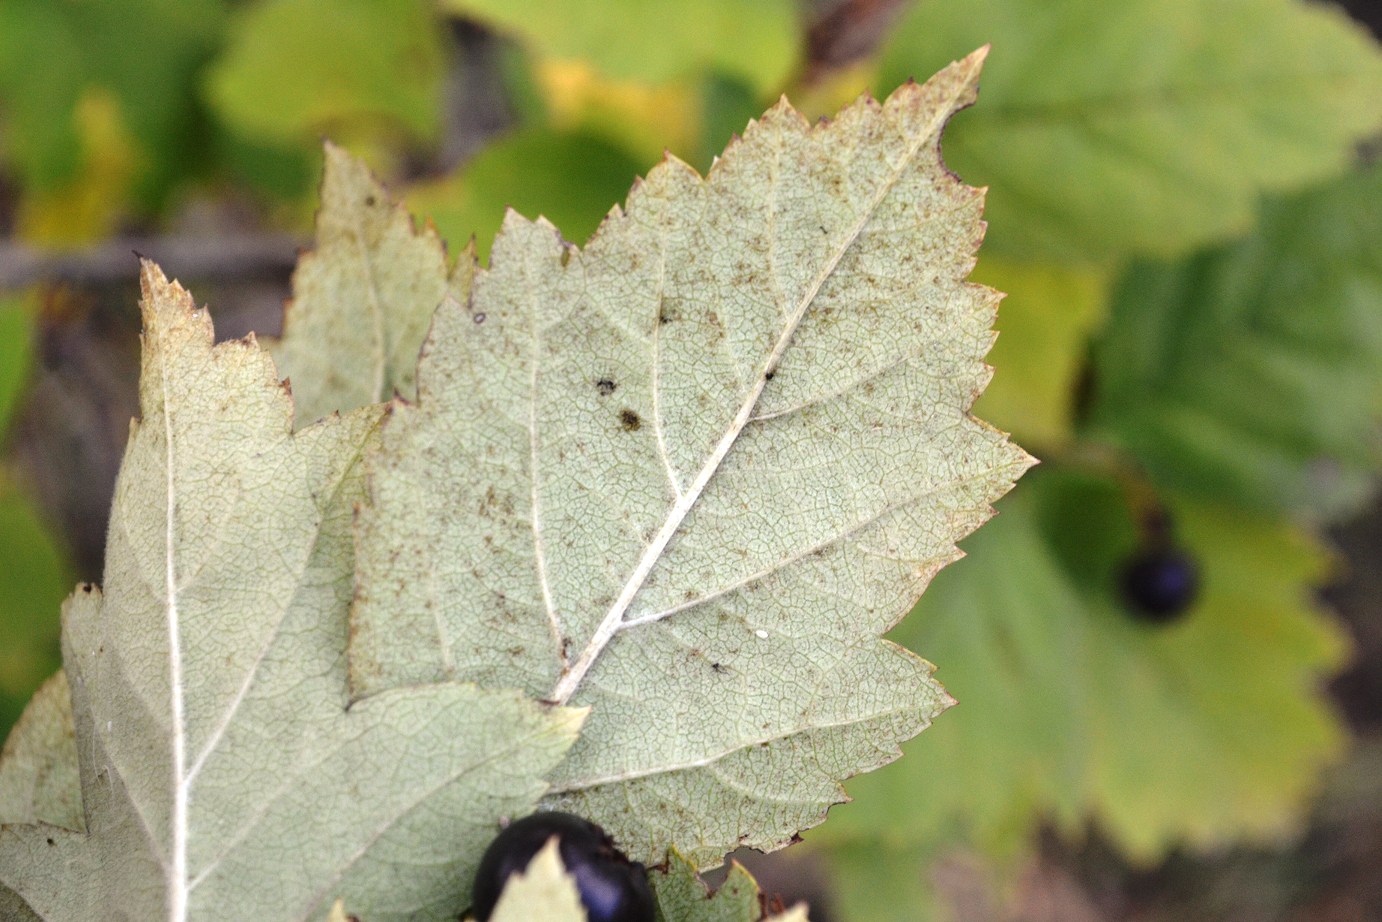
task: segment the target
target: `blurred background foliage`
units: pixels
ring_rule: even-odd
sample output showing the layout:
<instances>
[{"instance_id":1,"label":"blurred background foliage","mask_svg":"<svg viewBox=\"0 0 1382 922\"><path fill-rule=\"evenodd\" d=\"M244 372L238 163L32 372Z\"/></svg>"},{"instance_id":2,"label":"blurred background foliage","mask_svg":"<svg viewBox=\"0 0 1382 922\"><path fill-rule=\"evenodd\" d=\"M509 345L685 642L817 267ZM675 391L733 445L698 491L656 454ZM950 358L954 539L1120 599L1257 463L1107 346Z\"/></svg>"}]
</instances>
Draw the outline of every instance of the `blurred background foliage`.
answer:
<instances>
[{"instance_id":1,"label":"blurred background foliage","mask_svg":"<svg viewBox=\"0 0 1382 922\"><path fill-rule=\"evenodd\" d=\"M732 136L783 93L814 119L869 91L878 96L991 42L979 106L957 117L943 140L946 162L968 182L988 186L988 238L974 278L1010 293L1000 312L995 379L975 410L1043 459L894 634L930 660L961 705L907 747L906 759L848 785L854 800L776 860L752 862L770 888L807 891L818 919L1382 918L1382 521L1373 504L1382 454L1382 61L1376 41L1338 6L1289 0L334 0L0 0L0 430L6 433L0 498L0 735L57 660L57 610L75 578L99 580L109 493L135 399L134 250L159 259L214 308L221 336L277 332L296 245L308 246L325 136L362 157L457 250L473 237L483 260L506 207L546 217L581 242L665 150L705 172ZM1165 546L1184 550L1198 567L1200 588L1184 610L1155 620L1129 601L1118 580L1130 557ZM1377 29L1378 7L1358 1L1351 12Z\"/></svg>"}]
</instances>

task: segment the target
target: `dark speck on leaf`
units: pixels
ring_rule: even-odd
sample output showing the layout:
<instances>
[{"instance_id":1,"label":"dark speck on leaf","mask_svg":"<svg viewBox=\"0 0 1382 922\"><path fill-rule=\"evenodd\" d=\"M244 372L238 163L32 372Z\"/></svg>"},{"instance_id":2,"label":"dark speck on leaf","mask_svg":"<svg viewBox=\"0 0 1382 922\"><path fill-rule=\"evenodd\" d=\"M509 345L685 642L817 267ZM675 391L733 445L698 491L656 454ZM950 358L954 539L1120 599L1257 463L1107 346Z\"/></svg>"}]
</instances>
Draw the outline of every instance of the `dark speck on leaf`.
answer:
<instances>
[{"instance_id":1,"label":"dark speck on leaf","mask_svg":"<svg viewBox=\"0 0 1382 922\"><path fill-rule=\"evenodd\" d=\"M769 371L764 374L765 381L772 381L775 376L775 371Z\"/></svg>"},{"instance_id":2,"label":"dark speck on leaf","mask_svg":"<svg viewBox=\"0 0 1382 922\"><path fill-rule=\"evenodd\" d=\"M597 390L601 396L609 396L616 390L618 386L616 382L608 378L600 378L595 384Z\"/></svg>"},{"instance_id":3,"label":"dark speck on leaf","mask_svg":"<svg viewBox=\"0 0 1382 922\"><path fill-rule=\"evenodd\" d=\"M486 319L486 315L484 312L480 312L473 315L473 319L474 323L478 324L482 324Z\"/></svg>"},{"instance_id":4,"label":"dark speck on leaf","mask_svg":"<svg viewBox=\"0 0 1382 922\"><path fill-rule=\"evenodd\" d=\"M620 414L620 422L623 428L627 431L636 431L641 428L642 423L639 415L631 409L626 408Z\"/></svg>"},{"instance_id":5,"label":"dark speck on leaf","mask_svg":"<svg viewBox=\"0 0 1382 922\"><path fill-rule=\"evenodd\" d=\"M374 195L370 195L366 197L365 202L366 206L373 207L376 203L376 199Z\"/></svg>"}]
</instances>

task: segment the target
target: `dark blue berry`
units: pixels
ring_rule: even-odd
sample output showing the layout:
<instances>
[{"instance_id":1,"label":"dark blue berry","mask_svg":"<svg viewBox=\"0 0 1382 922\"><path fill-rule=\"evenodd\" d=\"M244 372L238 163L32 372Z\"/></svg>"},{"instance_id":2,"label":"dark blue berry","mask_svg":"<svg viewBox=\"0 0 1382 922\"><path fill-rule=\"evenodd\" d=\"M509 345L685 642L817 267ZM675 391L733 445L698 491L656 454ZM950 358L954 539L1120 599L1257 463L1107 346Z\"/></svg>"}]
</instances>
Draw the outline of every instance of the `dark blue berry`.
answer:
<instances>
[{"instance_id":1,"label":"dark blue berry","mask_svg":"<svg viewBox=\"0 0 1382 922\"><path fill-rule=\"evenodd\" d=\"M1200 581L1199 569L1194 559L1186 553L1173 547L1156 547L1141 551L1128 560L1122 572L1122 588L1125 601L1131 611L1145 620L1161 623L1173 621L1189 609L1197 597Z\"/></svg>"},{"instance_id":2,"label":"dark blue berry","mask_svg":"<svg viewBox=\"0 0 1382 922\"><path fill-rule=\"evenodd\" d=\"M473 886L472 911L479 922L489 920L508 877L525 870L532 859L553 836L557 838L562 863L575 880L589 922L654 922L654 905L644 866L627 858L600 827L580 817L560 812L543 812L512 822L495 838L482 857Z\"/></svg>"}]
</instances>

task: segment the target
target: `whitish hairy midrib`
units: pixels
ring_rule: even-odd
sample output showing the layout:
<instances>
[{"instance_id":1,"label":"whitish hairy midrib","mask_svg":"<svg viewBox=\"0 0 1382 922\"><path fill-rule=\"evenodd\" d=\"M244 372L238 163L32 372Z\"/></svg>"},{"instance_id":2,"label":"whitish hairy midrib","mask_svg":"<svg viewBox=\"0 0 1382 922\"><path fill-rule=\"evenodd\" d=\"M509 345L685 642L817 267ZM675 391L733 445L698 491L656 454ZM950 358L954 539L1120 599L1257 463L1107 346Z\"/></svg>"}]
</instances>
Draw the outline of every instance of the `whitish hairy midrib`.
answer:
<instances>
[{"instance_id":1,"label":"whitish hairy midrib","mask_svg":"<svg viewBox=\"0 0 1382 922\"><path fill-rule=\"evenodd\" d=\"M668 544L694 506L750 420L767 382L766 373L775 368L820 290L858 238L875 212L926 143L935 136L951 113L951 105L937 107L934 118L924 131L918 132L916 140L861 213L858 220L827 260L786 319L783 330L758 372L730 425L690 485L671 506L662 526L647 546L616 600L607 612L588 643L571 665L563 672L550 697L558 704L566 704L578 690L585 676L618 631L626 613Z\"/></svg>"},{"instance_id":2,"label":"whitish hairy midrib","mask_svg":"<svg viewBox=\"0 0 1382 922\"><path fill-rule=\"evenodd\" d=\"M188 813L188 781L186 769L182 660L181 656L177 578L175 562L176 530L175 450L167 370L165 365L160 371L165 444L165 611L168 641L173 777L172 843L165 870L168 880L168 916L171 922L186 922L188 907L187 856Z\"/></svg>"}]
</instances>

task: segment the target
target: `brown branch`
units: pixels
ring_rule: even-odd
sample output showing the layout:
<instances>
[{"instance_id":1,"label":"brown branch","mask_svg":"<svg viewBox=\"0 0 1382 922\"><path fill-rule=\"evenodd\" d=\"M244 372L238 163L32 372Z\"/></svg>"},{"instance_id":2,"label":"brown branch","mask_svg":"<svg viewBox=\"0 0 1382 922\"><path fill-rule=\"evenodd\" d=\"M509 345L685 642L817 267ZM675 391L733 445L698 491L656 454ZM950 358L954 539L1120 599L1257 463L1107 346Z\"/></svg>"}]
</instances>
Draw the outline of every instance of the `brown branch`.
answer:
<instances>
[{"instance_id":1,"label":"brown branch","mask_svg":"<svg viewBox=\"0 0 1382 922\"><path fill-rule=\"evenodd\" d=\"M37 282L64 282L79 286L100 285L137 281L139 255L157 261L170 276L203 280L239 280L287 275L296 263L299 250L307 245L306 240L285 233L265 233L199 237L173 236L113 239L84 249L63 251L46 250L11 241L0 241L0 291L15 290Z\"/></svg>"}]
</instances>

